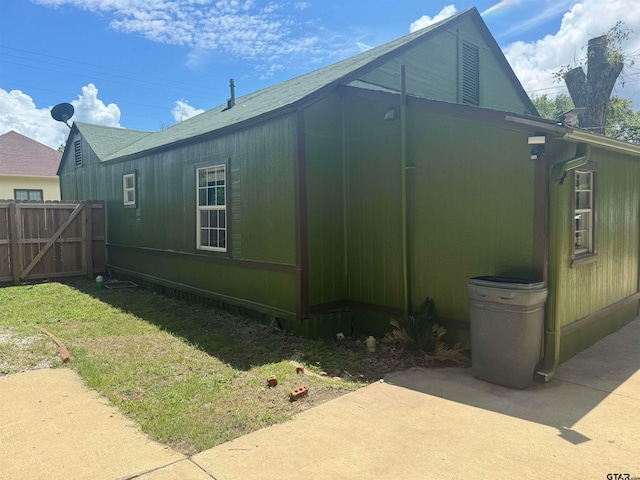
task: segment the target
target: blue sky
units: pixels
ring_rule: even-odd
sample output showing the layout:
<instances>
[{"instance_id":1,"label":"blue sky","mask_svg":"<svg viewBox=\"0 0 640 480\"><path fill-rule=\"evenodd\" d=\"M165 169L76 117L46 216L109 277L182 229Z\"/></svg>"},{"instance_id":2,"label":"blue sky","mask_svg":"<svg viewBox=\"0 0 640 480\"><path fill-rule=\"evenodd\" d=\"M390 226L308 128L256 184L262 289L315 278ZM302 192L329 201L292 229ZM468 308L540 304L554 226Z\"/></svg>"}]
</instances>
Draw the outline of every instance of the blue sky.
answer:
<instances>
[{"instance_id":1,"label":"blue sky","mask_svg":"<svg viewBox=\"0 0 640 480\"><path fill-rule=\"evenodd\" d=\"M66 138L67 128L50 120L49 109L59 102L72 102L77 110L74 119L99 124L154 131L225 102L229 95L228 79L234 77L238 96L302 74L404 35L432 22L474 6L478 9L529 94L555 94L563 91L563 86L552 83L551 72L583 55L587 39L605 32L621 19L634 32L624 46L632 59L640 56L640 0L491 0L487 1L319 0L0 0L0 134L13 129L55 148ZM634 108L640 108L640 68L630 65L625 69L626 85L615 89L616 94L634 99Z\"/></svg>"}]
</instances>

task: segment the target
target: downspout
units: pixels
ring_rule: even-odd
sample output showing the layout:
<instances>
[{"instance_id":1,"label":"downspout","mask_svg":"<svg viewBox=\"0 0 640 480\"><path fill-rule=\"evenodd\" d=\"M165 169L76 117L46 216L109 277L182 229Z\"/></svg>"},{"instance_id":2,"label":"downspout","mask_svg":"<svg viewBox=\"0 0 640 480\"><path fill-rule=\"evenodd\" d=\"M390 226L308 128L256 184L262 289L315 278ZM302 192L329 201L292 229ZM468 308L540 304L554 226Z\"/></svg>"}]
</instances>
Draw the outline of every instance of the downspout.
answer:
<instances>
[{"instance_id":1,"label":"downspout","mask_svg":"<svg viewBox=\"0 0 640 480\"><path fill-rule=\"evenodd\" d=\"M408 246L407 197L407 150L406 143L407 139L406 100L406 66L401 64L401 88L400 111L400 141L401 147L400 151L401 163L401 204L402 226L402 251L403 273L403 288L404 299L403 311L407 317L410 313L410 304Z\"/></svg>"},{"instance_id":2,"label":"downspout","mask_svg":"<svg viewBox=\"0 0 640 480\"><path fill-rule=\"evenodd\" d=\"M542 363L536 373L545 383L551 381L554 377L559 363L560 353L560 327L556 313L556 292L549 296L551 302L547 306L543 344L544 348ZM569 171L579 168L587 164L590 158L591 149L590 145L583 143L577 145L575 156L570 159L554 163L549 170L549 195L551 195L551 186L554 181L558 181L561 186L563 184ZM553 279L554 289L557 284L555 277L557 270L557 261L550 265L553 270ZM547 218L551 219L551 209L552 205L549 197L547 206L548 210ZM550 231L548 238L549 244L548 248L551 249L551 241L552 235ZM552 276L548 274L548 278Z\"/></svg>"},{"instance_id":3,"label":"downspout","mask_svg":"<svg viewBox=\"0 0 640 480\"><path fill-rule=\"evenodd\" d=\"M576 152L576 156L573 158L560 163L553 165L552 170L557 165L562 167L559 183L561 185L563 184L569 171L573 170L585 165L589 161L590 153L590 145L583 143L577 144Z\"/></svg>"},{"instance_id":4,"label":"downspout","mask_svg":"<svg viewBox=\"0 0 640 480\"><path fill-rule=\"evenodd\" d=\"M347 99L343 96L341 99L342 137L342 157L343 207L343 281L343 285L345 294L345 298L350 298L348 276L348 239L349 217L349 167L348 156L347 133L347 125L346 116L347 112L346 103Z\"/></svg>"}]
</instances>

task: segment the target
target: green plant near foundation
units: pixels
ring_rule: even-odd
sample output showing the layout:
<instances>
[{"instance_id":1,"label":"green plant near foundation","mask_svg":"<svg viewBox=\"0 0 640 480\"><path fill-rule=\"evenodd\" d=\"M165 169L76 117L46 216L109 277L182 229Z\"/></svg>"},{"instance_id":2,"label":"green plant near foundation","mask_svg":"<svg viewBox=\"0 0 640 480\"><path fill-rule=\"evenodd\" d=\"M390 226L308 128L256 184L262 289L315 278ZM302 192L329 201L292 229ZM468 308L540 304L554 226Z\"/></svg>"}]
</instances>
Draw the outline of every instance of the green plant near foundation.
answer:
<instances>
[{"instance_id":1,"label":"green plant near foundation","mask_svg":"<svg viewBox=\"0 0 640 480\"><path fill-rule=\"evenodd\" d=\"M470 348L468 342L458 342L451 347L442 340L446 333L446 329L436 323L433 327L434 346L432 351L425 353L425 359L429 365L436 365L444 362L457 365L470 365L470 357L464 353L469 352Z\"/></svg>"},{"instance_id":2,"label":"green plant near foundation","mask_svg":"<svg viewBox=\"0 0 640 480\"><path fill-rule=\"evenodd\" d=\"M427 353L433 352L436 343L436 339L434 327L437 327L435 312L435 302L428 296L419 309L414 314L389 321L394 329L385 336L384 340L390 342L398 341L406 343L417 350Z\"/></svg>"},{"instance_id":3,"label":"green plant near foundation","mask_svg":"<svg viewBox=\"0 0 640 480\"><path fill-rule=\"evenodd\" d=\"M469 350L468 342L458 342L452 347L443 341L447 330L436 321L434 300L428 297L414 315L390 320L393 330L386 334L382 341L393 343L404 343L423 353L425 359L430 366L444 362L459 365L465 365L469 364L469 357L464 353Z\"/></svg>"}]
</instances>

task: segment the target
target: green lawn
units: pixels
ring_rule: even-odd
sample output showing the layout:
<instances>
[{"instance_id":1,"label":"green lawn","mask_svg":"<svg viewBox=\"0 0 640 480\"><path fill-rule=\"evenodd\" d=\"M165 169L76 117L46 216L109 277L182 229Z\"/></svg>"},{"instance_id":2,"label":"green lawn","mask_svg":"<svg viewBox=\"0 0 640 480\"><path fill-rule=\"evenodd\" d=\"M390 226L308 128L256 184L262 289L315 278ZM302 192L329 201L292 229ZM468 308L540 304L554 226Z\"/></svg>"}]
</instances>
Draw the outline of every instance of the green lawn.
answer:
<instances>
[{"instance_id":1,"label":"green lawn","mask_svg":"<svg viewBox=\"0 0 640 480\"><path fill-rule=\"evenodd\" d=\"M360 367L367 355L364 345L307 340L280 333L247 319L202 305L179 301L141 290L98 290L90 280L74 279L67 282L0 288L0 375L46 366L60 367L56 345L39 330L41 325L59 338L69 349L72 359L68 365L80 374L88 386L97 390L140 425L150 436L186 454L193 454L268 425L289 419L295 413L360 387ZM332 373L337 370L350 372L344 380L297 375L292 360L302 363L310 370ZM289 402L289 391L301 385L308 387L310 395L297 402ZM279 385L268 389L265 381L269 375L277 375Z\"/></svg>"}]
</instances>

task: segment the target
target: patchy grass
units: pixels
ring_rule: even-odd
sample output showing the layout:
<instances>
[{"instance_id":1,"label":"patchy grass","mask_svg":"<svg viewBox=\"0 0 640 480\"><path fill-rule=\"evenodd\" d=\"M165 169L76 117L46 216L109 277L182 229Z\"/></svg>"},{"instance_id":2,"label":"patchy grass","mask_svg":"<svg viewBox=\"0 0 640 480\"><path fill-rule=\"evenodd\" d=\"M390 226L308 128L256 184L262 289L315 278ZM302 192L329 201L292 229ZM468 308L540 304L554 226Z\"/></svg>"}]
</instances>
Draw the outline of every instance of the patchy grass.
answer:
<instances>
[{"instance_id":1,"label":"patchy grass","mask_svg":"<svg viewBox=\"0 0 640 480\"><path fill-rule=\"evenodd\" d=\"M66 284L56 283L0 288L0 376L35 368L61 365L55 343L39 330L41 324L68 347L72 357L70 364L82 377L88 386L97 390L138 423L150 436L186 454L193 454L262 427L283 421L300 411L358 388L362 385L367 355L364 345L357 342L342 345L330 342L306 340L283 334L244 318L201 305L179 301L141 290L97 290L91 280L73 279ZM303 363L311 370L343 375L343 380L296 375L292 360ZM289 391L301 385L307 386L311 395L296 402L289 402ZM279 384L273 388L266 387L266 378L276 374Z\"/></svg>"},{"instance_id":2,"label":"patchy grass","mask_svg":"<svg viewBox=\"0 0 640 480\"><path fill-rule=\"evenodd\" d=\"M56 367L60 365L61 361L58 355L58 347L48 336L41 332L34 332L31 330L21 331L14 327L0 325L0 376L14 373L18 373L36 369Z\"/></svg>"}]
</instances>

